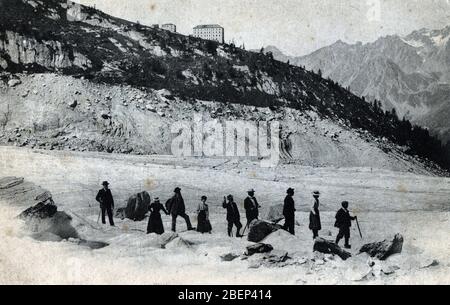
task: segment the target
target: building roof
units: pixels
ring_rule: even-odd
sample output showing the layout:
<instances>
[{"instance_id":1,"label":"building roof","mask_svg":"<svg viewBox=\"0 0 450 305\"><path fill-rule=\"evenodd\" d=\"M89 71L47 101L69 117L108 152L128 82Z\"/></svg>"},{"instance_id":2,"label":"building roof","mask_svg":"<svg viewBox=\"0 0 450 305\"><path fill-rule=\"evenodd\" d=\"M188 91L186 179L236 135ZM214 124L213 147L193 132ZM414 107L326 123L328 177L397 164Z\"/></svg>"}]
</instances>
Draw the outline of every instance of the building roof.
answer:
<instances>
[{"instance_id":1,"label":"building roof","mask_svg":"<svg viewBox=\"0 0 450 305\"><path fill-rule=\"evenodd\" d=\"M217 24L208 24L206 25L198 25L194 27L194 29L198 29L211 28L223 28L223 27Z\"/></svg>"}]
</instances>

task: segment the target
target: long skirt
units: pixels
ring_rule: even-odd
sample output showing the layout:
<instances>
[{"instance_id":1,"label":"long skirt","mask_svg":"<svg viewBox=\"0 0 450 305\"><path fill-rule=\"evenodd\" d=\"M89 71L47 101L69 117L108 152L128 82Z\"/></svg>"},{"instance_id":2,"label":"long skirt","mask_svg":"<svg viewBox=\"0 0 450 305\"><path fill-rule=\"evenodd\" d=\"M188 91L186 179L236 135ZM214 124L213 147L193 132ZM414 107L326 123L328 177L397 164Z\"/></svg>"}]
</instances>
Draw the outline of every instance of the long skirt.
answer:
<instances>
[{"instance_id":1,"label":"long skirt","mask_svg":"<svg viewBox=\"0 0 450 305\"><path fill-rule=\"evenodd\" d=\"M204 211L200 211L198 214L198 218L197 231L203 233L207 233L211 232L212 228L212 227L209 220L207 219L206 212Z\"/></svg>"},{"instance_id":2,"label":"long skirt","mask_svg":"<svg viewBox=\"0 0 450 305\"><path fill-rule=\"evenodd\" d=\"M150 214L147 230L147 234L154 233L160 235L164 233L164 229L161 216L160 213L155 212Z\"/></svg>"}]
</instances>

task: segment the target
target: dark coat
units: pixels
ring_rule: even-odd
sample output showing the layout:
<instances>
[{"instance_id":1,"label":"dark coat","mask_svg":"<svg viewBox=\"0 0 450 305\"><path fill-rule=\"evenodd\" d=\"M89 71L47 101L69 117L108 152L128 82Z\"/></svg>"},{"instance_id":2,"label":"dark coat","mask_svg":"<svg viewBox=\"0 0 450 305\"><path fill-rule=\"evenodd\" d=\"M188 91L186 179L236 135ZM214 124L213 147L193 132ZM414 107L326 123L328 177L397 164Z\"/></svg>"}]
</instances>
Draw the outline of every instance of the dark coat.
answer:
<instances>
[{"instance_id":1,"label":"dark coat","mask_svg":"<svg viewBox=\"0 0 450 305\"><path fill-rule=\"evenodd\" d=\"M336 218L335 227L340 228L350 228L351 226L351 221L357 218L353 217L351 217L349 211L344 209L345 208L341 208L337 213L335 217Z\"/></svg>"},{"instance_id":2,"label":"dark coat","mask_svg":"<svg viewBox=\"0 0 450 305\"><path fill-rule=\"evenodd\" d=\"M223 208L225 208L227 210L227 214L226 218L228 222L240 221L240 213L238 209L237 205L234 201L232 202L224 201L223 204Z\"/></svg>"},{"instance_id":3,"label":"dark coat","mask_svg":"<svg viewBox=\"0 0 450 305\"><path fill-rule=\"evenodd\" d=\"M296 209L295 208L295 203L293 198L292 197L292 196L287 195L284 200L283 214L285 218L294 218Z\"/></svg>"},{"instance_id":4,"label":"dark coat","mask_svg":"<svg viewBox=\"0 0 450 305\"><path fill-rule=\"evenodd\" d=\"M114 200L111 192L110 189L104 190L106 189L100 189L96 197L96 200L102 205L107 208L114 208Z\"/></svg>"},{"instance_id":5,"label":"dark coat","mask_svg":"<svg viewBox=\"0 0 450 305\"><path fill-rule=\"evenodd\" d=\"M320 212L318 208L319 207L314 207L312 211L310 212L309 221L309 229L312 230L316 230L318 231L322 229L321 225Z\"/></svg>"},{"instance_id":6,"label":"dark coat","mask_svg":"<svg viewBox=\"0 0 450 305\"><path fill-rule=\"evenodd\" d=\"M201 233L206 233L211 232L212 228L211 224L208 218L208 211L209 209L207 204L205 204L204 209L198 211L198 219L197 217L198 222L197 227L197 231Z\"/></svg>"},{"instance_id":7,"label":"dark coat","mask_svg":"<svg viewBox=\"0 0 450 305\"><path fill-rule=\"evenodd\" d=\"M169 199L166 203L166 207L168 212L172 215L174 216L181 215L185 214L185 205L184 200L181 194L177 193L175 193L173 197Z\"/></svg>"},{"instance_id":8,"label":"dark coat","mask_svg":"<svg viewBox=\"0 0 450 305\"><path fill-rule=\"evenodd\" d=\"M259 215L259 207L260 207L255 197L252 198L248 197L244 200L244 207L246 211L246 218L249 220L257 219Z\"/></svg>"},{"instance_id":9,"label":"dark coat","mask_svg":"<svg viewBox=\"0 0 450 305\"><path fill-rule=\"evenodd\" d=\"M149 219L147 230L147 234L151 233L162 234L164 233L164 229L160 213L161 210L168 214L168 213L162 204L158 202L153 202L153 203L149 205L149 210L151 213Z\"/></svg>"}]
</instances>

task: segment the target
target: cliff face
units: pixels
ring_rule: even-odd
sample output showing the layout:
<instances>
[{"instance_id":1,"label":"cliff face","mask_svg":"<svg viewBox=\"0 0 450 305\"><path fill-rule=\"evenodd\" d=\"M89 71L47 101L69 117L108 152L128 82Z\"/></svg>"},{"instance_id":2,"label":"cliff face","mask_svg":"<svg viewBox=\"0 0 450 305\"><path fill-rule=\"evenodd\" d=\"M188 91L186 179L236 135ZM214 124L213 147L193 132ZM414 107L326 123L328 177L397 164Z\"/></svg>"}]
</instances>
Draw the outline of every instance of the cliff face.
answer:
<instances>
[{"instance_id":1,"label":"cliff face","mask_svg":"<svg viewBox=\"0 0 450 305\"><path fill-rule=\"evenodd\" d=\"M87 69L92 67L90 60L84 55L65 47L60 41L44 40L40 41L12 31L4 31L0 41L0 54L5 54L2 59L5 66L4 69L8 68L8 62L21 66L37 65L49 70L56 70L71 67L77 67L81 69Z\"/></svg>"}]
</instances>

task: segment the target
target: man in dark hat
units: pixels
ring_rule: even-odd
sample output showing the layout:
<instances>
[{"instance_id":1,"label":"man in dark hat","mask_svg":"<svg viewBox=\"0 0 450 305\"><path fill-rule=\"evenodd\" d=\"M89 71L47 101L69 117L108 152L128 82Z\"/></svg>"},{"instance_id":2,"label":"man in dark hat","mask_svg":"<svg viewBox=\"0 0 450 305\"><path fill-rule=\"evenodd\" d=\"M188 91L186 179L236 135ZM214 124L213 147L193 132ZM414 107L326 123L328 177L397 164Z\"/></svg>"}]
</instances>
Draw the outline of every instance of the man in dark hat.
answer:
<instances>
[{"instance_id":1,"label":"man in dark hat","mask_svg":"<svg viewBox=\"0 0 450 305\"><path fill-rule=\"evenodd\" d=\"M349 211L348 210L349 203L347 201L343 201L345 202L342 202L342 207L337 213L335 217L336 218L335 227L339 228L339 232L336 238L336 244L339 244L339 242L344 236L345 240L345 248L350 249L351 249L351 245L349 244L350 234L351 221L357 219L357 216L353 217L351 216Z\"/></svg>"},{"instance_id":2,"label":"man in dark hat","mask_svg":"<svg viewBox=\"0 0 450 305\"><path fill-rule=\"evenodd\" d=\"M176 233L176 221L178 216L179 216L185 219L187 225L187 229L189 230L193 230L194 229L191 224L189 216L185 213L185 205L184 200L181 194L181 189L177 186L174 191L174 193L173 197L169 199L166 203L166 207L168 212L172 215L172 231Z\"/></svg>"},{"instance_id":3,"label":"man in dark hat","mask_svg":"<svg viewBox=\"0 0 450 305\"><path fill-rule=\"evenodd\" d=\"M250 189L249 191L248 189L248 196L244 201L244 207L246 211L247 225L248 226L254 219L258 219L260 206L257 201L254 195L255 195L255 191L254 189Z\"/></svg>"},{"instance_id":4,"label":"man in dark hat","mask_svg":"<svg viewBox=\"0 0 450 305\"><path fill-rule=\"evenodd\" d=\"M240 229L242 228L242 225L240 221L240 214L236 203L235 203L232 195L229 195L225 198L224 196L223 207L227 210L227 214L226 218L228 223L228 236L232 237L232 232L233 226L236 226L237 230L236 235L236 237L243 237L240 233Z\"/></svg>"},{"instance_id":5,"label":"man in dark hat","mask_svg":"<svg viewBox=\"0 0 450 305\"><path fill-rule=\"evenodd\" d=\"M114 226L113 216L114 202L112 194L109 188L109 184L106 180L102 184L103 188L100 190L98 192L96 199L100 204L101 211L102 215L102 224L106 224L106 213L108 216L109 222L111 226Z\"/></svg>"},{"instance_id":6,"label":"man in dark hat","mask_svg":"<svg viewBox=\"0 0 450 305\"><path fill-rule=\"evenodd\" d=\"M295 235L295 203L293 197L295 193L295 191L292 187L287 190L287 195L284 200L283 214L285 218L285 223L283 227L283 229L287 231L293 235Z\"/></svg>"}]
</instances>

